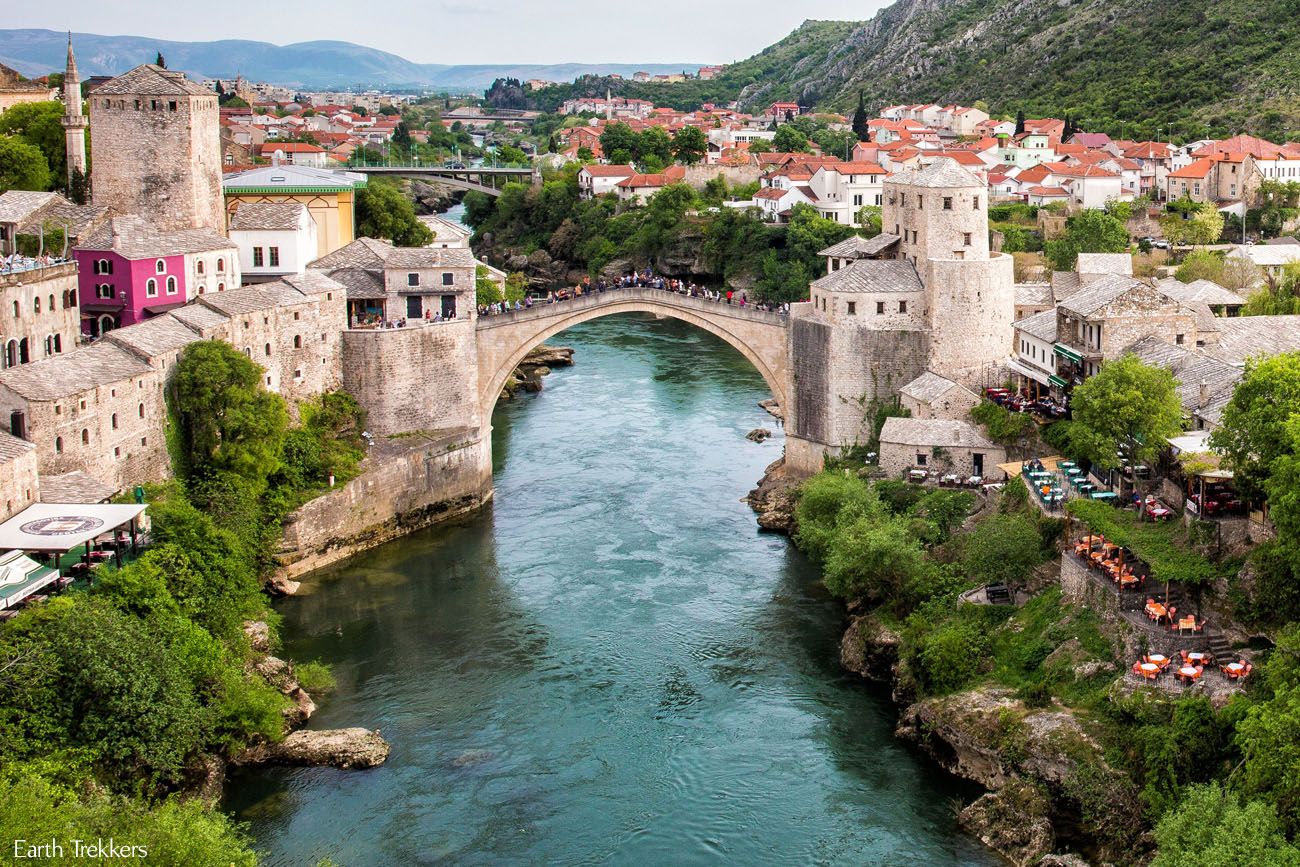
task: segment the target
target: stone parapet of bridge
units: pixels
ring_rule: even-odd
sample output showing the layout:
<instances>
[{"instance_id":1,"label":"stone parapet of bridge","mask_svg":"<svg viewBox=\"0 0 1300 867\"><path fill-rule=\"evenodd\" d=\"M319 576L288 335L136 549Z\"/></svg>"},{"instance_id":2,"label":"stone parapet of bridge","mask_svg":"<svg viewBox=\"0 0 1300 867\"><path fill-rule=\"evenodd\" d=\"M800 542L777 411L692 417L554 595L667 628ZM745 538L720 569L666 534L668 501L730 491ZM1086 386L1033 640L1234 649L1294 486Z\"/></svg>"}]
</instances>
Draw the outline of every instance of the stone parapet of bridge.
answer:
<instances>
[{"instance_id":1,"label":"stone parapet of bridge","mask_svg":"<svg viewBox=\"0 0 1300 867\"><path fill-rule=\"evenodd\" d=\"M682 320L720 337L747 358L763 376L774 397L785 407L791 389L788 329L788 317L776 313L645 287L636 287L590 293L565 301L536 305L532 308L478 318L476 324L481 416L488 419L507 378L531 349L558 333L580 323L605 316L631 312L644 312Z\"/></svg>"}]
</instances>

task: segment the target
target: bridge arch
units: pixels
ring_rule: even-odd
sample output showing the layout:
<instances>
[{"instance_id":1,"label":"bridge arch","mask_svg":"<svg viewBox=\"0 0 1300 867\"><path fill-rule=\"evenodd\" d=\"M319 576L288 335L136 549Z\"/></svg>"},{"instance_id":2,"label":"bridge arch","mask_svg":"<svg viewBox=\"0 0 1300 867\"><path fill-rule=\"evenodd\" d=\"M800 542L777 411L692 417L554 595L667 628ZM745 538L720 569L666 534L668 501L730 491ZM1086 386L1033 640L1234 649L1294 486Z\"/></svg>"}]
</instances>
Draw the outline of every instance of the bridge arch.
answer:
<instances>
[{"instance_id":1,"label":"bridge arch","mask_svg":"<svg viewBox=\"0 0 1300 867\"><path fill-rule=\"evenodd\" d=\"M480 402L484 420L489 419L507 379L532 349L559 333L580 323L607 316L633 312L651 313L680 320L715 335L740 352L763 377L774 398L785 408L790 387L786 319L775 314L735 308L715 302L679 296L659 290L639 289L592 295L526 311L479 319L477 334L479 364Z\"/></svg>"}]
</instances>

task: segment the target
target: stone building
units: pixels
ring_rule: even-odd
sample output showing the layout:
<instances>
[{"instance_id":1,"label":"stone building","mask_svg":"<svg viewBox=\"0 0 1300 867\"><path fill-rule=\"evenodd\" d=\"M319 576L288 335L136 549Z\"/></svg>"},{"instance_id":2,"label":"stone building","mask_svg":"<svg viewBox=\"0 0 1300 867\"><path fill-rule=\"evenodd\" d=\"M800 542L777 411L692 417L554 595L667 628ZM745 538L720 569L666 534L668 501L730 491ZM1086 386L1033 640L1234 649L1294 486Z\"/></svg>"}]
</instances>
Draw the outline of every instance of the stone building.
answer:
<instances>
[{"instance_id":1,"label":"stone building","mask_svg":"<svg viewBox=\"0 0 1300 867\"><path fill-rule=\"evenodd\" d=\"M7 255L16 251L21 246L33 253L46 253L61 259L82 238L99 229L113 213L108 208L91 204L78 205L58 193L10 190L0 194L0 255Z\"/></svg>"},{"instance_id":2,"label":"stone building","mask_svg":"<svg viewBox=\"0 0 1300 867\"><path fill-rule=\"evenodd\" d=\"M476 260L469 248L400 248L381 240L363 238L311 263L310 269L324 272L348 286L348 310L350 326L402 321L472 319L476 308Z\"/></svg>"},{"instance_id":3,"label":"stone building","mask_svg":"<svg viewBox=\"0 0 1300 867\"><path fill-rule=\"evenodd\" d=\"M56 98L55 90L46 85L25 78L15 70L0 63L0 113L13 106L24 103L49 101Z\"/></svg>"},{"instance_id":4,"label":"stone building","mask_svg":"<svg viewBox=\"0 0 1300 867\"><path fill-rule=\"evenodd\" d=\"M933 477L951 473L962 477L979 476L991 481L1000 480L1006 475L997 466L1006 461L1005 449L989 440L977 425L963 420L899 418L886 419L880 435L879 468L891 476L899 476L914 469L924 470Z\"/></svg>"},{"instance_id":5,"label":"stone building","mask_svg":"<svg viewBox=\"0 0 1300 867\"><path fill-rule=\"evenodd\" d=\"M827 275L812 282L810 303L792 305L790 355L794 373L794 405L788 419L787 462L798 470L817 470L826 452L869 440L875 409L927 371L970 388L1002 374L1011 342L1016 297L1011 256L989 250L986 184L951 159L940 159L918 172L900 172L884 182L883 233L872 239L851 238L820 252L827 258Z\"/></svg>"},{"instance_id":6,"label":"stone building","mask_svg":"<svg viewBox=\"0 0 1300 867\"><path fill-rule=\"evenodd\" d=\"M0 367L7 369L74 350L80 333L80 314L77 295L78 271L76 262L66 262L13 273L0 274Z\"/></svg>"},{"instance_id":7,"label":"stone building","mask_svg":"<svg viewBox=\"0 0 1300 867\"><path fill-rule=\"evenodd\" d=\"M6 520L32 504L40 501L40 486L35 448L33 444L6 432L0 431L0 521Z\"/></svg>"},{"instance_id":8,"label":"stone building","mask_svg":"<svg viewBox=\"0 0 1300 867\"><path fill-rule=\"evenodd\" d=\"M12 432L33 443L41 475L81 472L116 489L169 476L170 464L165 441L165 387L185 346L203 339L221 339L233 345L264 368L267 389L283 394L295 414L298 401L342 385L340 336L345 320L345 288L322 274L316 273L204 296L196 302L137 324L111 331L95 343L55 358L0 372L0 418L7 418Z\"/></svg>"},{"instance_id":9,"label":"stone building","mask_svg":"<svg viewBox=\"0 0 1300 867\"><path fill-rule=\"evenodd\" d=\"M221 159L217 94L187 79L183 73L148 64L136 67L96 88L89 98L90 113L93 201L122 213L144 215L162 231L205 228L219 233L225 230L221 185Z\"/></svg>"},{"instance_id":10,"label":"stone building","mask_svg":"<svg viewBox=\"0 0 1300 867\"><path fill-rule=\"evenodd\" d=\"M981 401L980 396L966 387L931 372L927 371L901 388L899 394L900 406L909 412L911 419L935 419L968 420L971 409Z\"/></svg>"},{"instance_id":11,"label":"stone building","mask_svg":"<svg viewBox=\"0 0 1300 867\"><path fill-rule=\"evenodd\" d=\"M72 254L80 266L80 292L83 332L94 337L113 329L131 325L180 306L206 293L220 293L240 285L239 251L223 233L208 228L165 230L136 215L111 216L98 230L80 241Z\"/></svg>"}]
</instances>

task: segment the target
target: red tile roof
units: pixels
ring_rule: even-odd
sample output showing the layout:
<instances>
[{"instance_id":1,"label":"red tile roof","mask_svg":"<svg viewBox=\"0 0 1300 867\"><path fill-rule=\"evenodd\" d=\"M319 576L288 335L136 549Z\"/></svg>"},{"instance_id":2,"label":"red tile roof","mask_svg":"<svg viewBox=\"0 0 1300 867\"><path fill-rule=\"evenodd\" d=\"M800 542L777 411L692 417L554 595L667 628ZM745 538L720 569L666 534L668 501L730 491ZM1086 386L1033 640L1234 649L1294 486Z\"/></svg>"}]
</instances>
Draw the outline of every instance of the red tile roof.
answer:
<instances>
[{"instance_id":1,"label":"red tile roof","mask_svg":"<svg viewBox=\"0 0 1300 867\"><path fill-rule=\"evenodd\" d=\"M1166 177L1173 178L1198 179L1203 179L1207 177L1212 169L1214 164L1214 160L1206 158L1207 159L1198 159L1189 165L1171 173Z\"/></svg>"}]
</instances>

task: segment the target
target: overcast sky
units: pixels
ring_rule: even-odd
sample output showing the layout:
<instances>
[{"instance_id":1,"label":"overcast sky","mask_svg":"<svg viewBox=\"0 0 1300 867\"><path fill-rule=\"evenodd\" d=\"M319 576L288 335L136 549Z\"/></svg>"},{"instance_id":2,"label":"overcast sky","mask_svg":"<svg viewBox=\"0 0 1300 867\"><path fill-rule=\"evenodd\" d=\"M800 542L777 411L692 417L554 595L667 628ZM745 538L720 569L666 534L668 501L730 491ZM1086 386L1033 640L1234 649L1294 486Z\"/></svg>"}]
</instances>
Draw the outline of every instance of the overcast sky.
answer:
<instances>
[{"instance_id":1,"label":"overcast sky","mask_svg":"<svg viewBox=\"0 0 1300 867\"><path fill-rule=\"evenodd\" d=\"M806 19L865 20L890 0L644 0L329 0L302 3L215 4L207 0L64 0L52 6L36 3L12 3L1 26L12 28L35 27L111 35L126 34L184 41L208 41L226 38L256 39L281 44L321 39L344 40L396 53L412 61L429 63L686 62L727 62L745 58L787 34Z\"/></svg>"}]
</instances>

